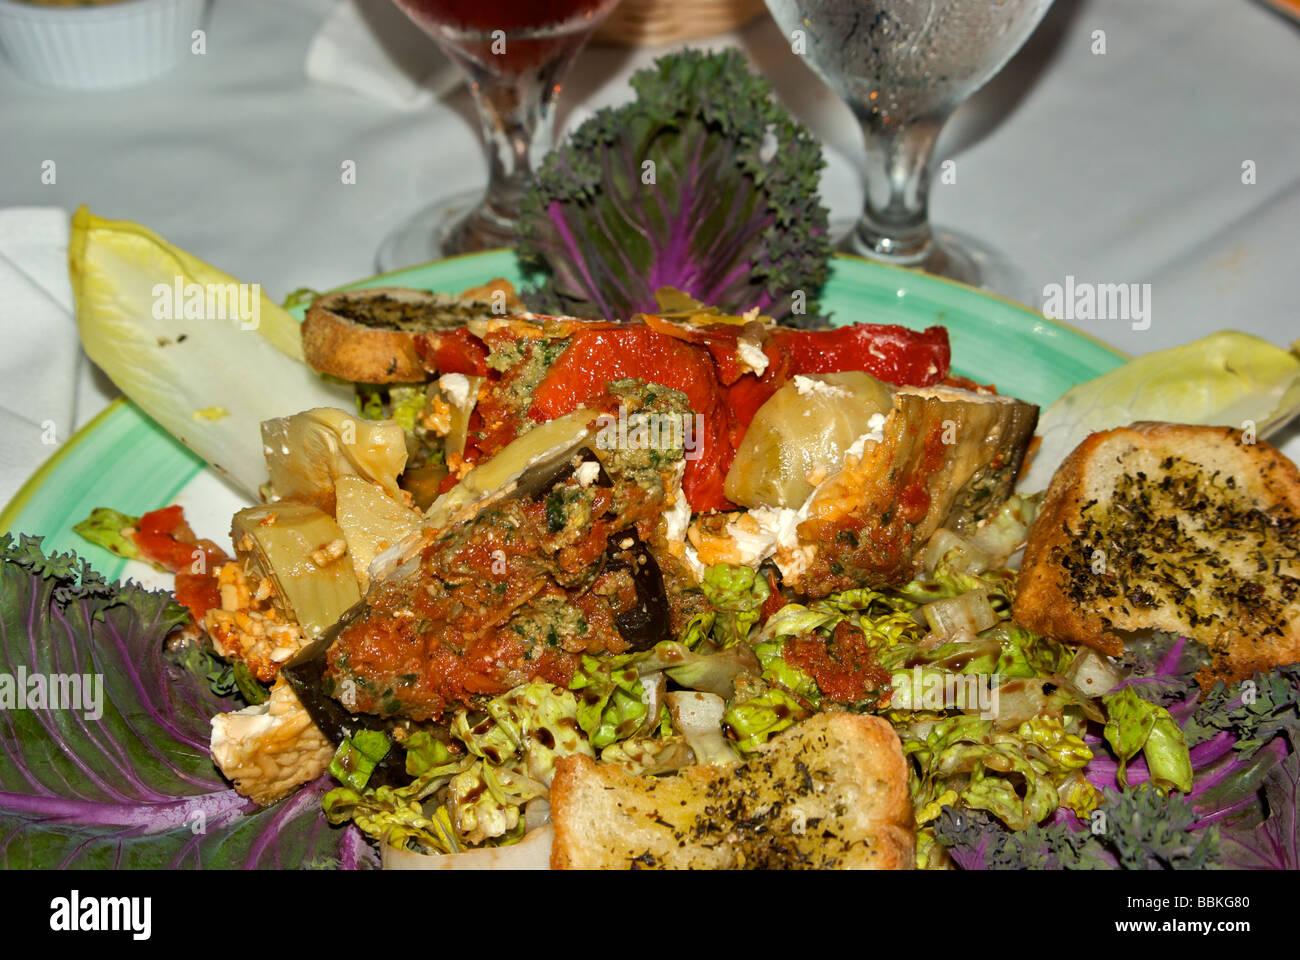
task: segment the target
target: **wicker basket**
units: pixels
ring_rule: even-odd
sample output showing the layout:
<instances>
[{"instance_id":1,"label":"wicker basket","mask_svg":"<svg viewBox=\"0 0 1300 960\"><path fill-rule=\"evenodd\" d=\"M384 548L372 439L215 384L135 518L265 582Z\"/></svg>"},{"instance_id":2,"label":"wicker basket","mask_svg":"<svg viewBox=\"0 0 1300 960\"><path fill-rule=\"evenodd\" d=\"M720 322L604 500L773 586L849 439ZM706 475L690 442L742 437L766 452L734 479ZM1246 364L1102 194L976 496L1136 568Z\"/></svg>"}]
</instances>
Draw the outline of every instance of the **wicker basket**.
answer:
<instances>
[{"instance_id":1,"label":"wicker basket","mask_svg":"<svg viewBox=\"0 0 1300 960\"><path fill-rule=\"evenodd\" d=\"M655 46L672 44L726 33L752 21L765 12L764 0L622 0L597 31L593 38L595 42L628 46Z\"/></svg>"}]
</instances>

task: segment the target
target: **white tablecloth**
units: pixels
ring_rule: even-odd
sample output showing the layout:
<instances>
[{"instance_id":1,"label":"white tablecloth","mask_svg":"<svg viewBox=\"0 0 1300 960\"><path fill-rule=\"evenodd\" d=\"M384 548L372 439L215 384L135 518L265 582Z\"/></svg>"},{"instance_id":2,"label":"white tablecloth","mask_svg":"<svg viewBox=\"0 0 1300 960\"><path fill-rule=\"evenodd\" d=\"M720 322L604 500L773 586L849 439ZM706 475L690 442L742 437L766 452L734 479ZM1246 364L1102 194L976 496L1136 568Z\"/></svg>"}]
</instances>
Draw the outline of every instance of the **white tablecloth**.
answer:
<instances>
[{"instance_id":1,"label":"white tablecloth","mask_svg":"<svg viewBox=\"0 0 1300 960\"><path fill-rule=\"evenodd\" d=\"M1166 347L1228 326L1286 344L1300 336L1295 290L1300 231L1300 29L1254 0L1059 0L1038 31L1009 67L959 111L940 139L939 159L955 161L956 182L934 187L933 219L980 236L1021 266L1036 291L1070 277L1082 282L1150 284L1153 313L1149 330L1121 320L1077 324L1131 354ZM120 93L66 94L30 87L0 61L0 207L89 205L97 215L141 221L180 246L278 297L298 287L326 288L373 273L373 253L390 226L437 194L482 185L485 169L477 124L464 89L419 111L404 110L305 79L307 46L335 0L215 0L205 50L158 83ZM861 200L853 159L862 147L852 116L791 53L787 41L767 18L720 42L739 44L773 82L779 94L827 145L830 165L823 184L834 221L848 222ZM32 360L10 346L25 322L22 310L9 309L0 319L0 420L11 457L36 468L53 446L31 441L52 411L30 409L16 385ZM593 108L627 98L627 76L663 51L591 47L580 58L561 98L561 122L573 124ZM77 374L62 372L72 423L57 425L61 438L99 411L116 393L83 359ZM339 172L347 159L356 162L356 184L344 184ZM56 162L56 182L41 182L46 160ZM23 444L13 443L20 422L31 428ZM1255 183L1242 183L1247 160L1255 169ZM1106 53L1095 53L1097 31L1104 31Z\"/></svg>"}]
</instances>

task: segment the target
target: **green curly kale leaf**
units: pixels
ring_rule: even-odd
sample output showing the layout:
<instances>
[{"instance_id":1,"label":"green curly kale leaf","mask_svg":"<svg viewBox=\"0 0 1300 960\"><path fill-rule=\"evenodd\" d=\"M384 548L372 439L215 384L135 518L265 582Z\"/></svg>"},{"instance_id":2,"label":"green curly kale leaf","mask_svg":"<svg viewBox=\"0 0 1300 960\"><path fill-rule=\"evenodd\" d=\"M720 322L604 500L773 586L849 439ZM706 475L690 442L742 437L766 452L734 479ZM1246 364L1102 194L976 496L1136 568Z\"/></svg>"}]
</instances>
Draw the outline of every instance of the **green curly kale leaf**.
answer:
<instances>
[{"instance_id":1,"label":"green curly kale leaf","mask_svg":"<svg viewBox=\"0 0 1300 960\"><path fill-rule=\"evenodd\" d=\"M1290 731L1293 739L1300 730L1300 665L1288 665L1268 674L1258 674L1251 680L1228 686L1221 680L1203 697L1192 716L1182 728L1190 746L1201 743L1224 731L1231 732L1237 739L1234 749L1251 754L1281 733Z\"/></svg>"},{"instance_id":2,"label":"green curly kale leaf","mask_svg":"<svg viewBox=\"0 0 1300 960\"><path fill-rule=\"evenodd\" d=\"M1107 793L1104 802L1081 829L1072 829L1063 821L1012 832L984 812L945 806L933 826L934 838L947 849L955 864L965 869L1061 869L1196 870L1217 866L1221 838L1216 826L1198 826L1199 818L1189 802L1177 795L1163 798L1156 790L1139 788Z\"/></svg>"}]
</instances>

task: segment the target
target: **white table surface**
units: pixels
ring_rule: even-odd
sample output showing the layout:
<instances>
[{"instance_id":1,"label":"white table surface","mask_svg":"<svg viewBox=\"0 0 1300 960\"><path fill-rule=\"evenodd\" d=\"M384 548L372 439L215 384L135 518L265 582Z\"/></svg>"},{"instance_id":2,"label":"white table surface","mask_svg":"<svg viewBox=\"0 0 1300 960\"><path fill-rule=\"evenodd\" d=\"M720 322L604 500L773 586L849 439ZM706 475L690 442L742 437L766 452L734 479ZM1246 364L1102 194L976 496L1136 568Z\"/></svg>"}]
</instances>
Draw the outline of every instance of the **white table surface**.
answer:
<instances>
[{"instance_id":1,"label":"white table surface","mask_svg":"<svg viewBox=\"0 0 1300 960\"><path fill-rule=\"evenodd\" d=\"M955 161L956 183L935 185L933 220L982 237L1020 266L1035 290L1066 280L1150 284L1153 313L1149 330L1121 320L1075 324L1131 354L1171 346L1229 326L1287 345L1300 336L1296 291L1300 234L1300 28L1254 0L1059 0L1033 38L1004 72L958 111L940 139L938 159ZM97 215L141 221L182 247L278 298L300 286L322 289L370 275L378 242L405 214L440 193L482 185L486 166L465 88L421 111L401 111L305 79L303 64L308 44L335 0L216 0L207 25L207 50L152 86L119 92L68 95L28 86L0 61L0 206L89 206ZM793 55L775 25L765 18L720 42L739 44L772 81L782 99L827 145L826 200L838 224L853 218L862 196L854 170L861 139L849 112ZM561 122L573 124L591 109L629 97L628 75L662 51L592 46L581 56L561 98ZM75 382L74 428L96 414L117 392L83 360ZM0 384L14 378L16 360L0 347ZM25 319L0 315L0 344ZM42 184L42 161L57 161L57 183ZM356 162L356 184L340 183L343 161ZM49 445L32 444L31 469L52 451ZM1243 162L1255 163L1256 183L1242 183ZM1092 52L1098 30L1105 33L1106 54Z\"/></svg>"}]
</instances>

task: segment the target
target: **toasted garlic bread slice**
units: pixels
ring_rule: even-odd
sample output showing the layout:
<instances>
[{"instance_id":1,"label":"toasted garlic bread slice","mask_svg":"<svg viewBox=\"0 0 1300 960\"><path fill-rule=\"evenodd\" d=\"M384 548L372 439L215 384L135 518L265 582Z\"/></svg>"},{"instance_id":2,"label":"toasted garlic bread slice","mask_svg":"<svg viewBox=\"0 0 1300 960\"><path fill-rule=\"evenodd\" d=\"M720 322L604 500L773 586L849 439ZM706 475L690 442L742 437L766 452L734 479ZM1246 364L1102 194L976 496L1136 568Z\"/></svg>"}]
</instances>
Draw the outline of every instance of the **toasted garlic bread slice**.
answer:
<instances>
[{"instance_id":1,"label":"toasted garlic bread slice","mask_svg":"<svg viewBox=\"0 0 1300 960\"><path fill-rule=\"evenodd\" d=\"M1023 625L1060 640L1082 643L1114 656L1124 649L1117 631L1162 630L1197 639L1211 649L1212 663L1197 676L1204 687L1219 677L1230 683L1300 659L1300 469L1267 442L1248 442L1233 428L1145 422L1088 436L1056 472L1029 537L1017 587L1014 616Z\"/></svg>"},{"instance_id":2,"label":"toasted garlic bread slice","mask_svg":"<svg viewBox=\"0 0 1300 960\"><path fill-rule=\"evenodd\" d=\"M879 869L914 867L914 839L906 764L897 735L883 718L843 713L819 714L781 734L756 756L730 767L692 766L676 775L658 778L633 776L620 768L575 755L560 759L550 793L554 834L551 864L553 869L689 868L693 869L840 868Z\"/></svg>"},{"instance_id":3,"label":"toasted garlic bread slice","mask_svg":"<svg viewBox=\"0 0 1300 960\"><path fill-rule=\"evenodd\" d=\"M526 309L510 283L499 279L463 292L460 296L394 287L385 287L336 292L316 298L307 312L302 328L303 356L314 369L349 381L365 383L412 383L427 380L432 372L427 369L414 345L418 334L456 329L475 319L494 319Z\"/></svg>"}]
</instances>

